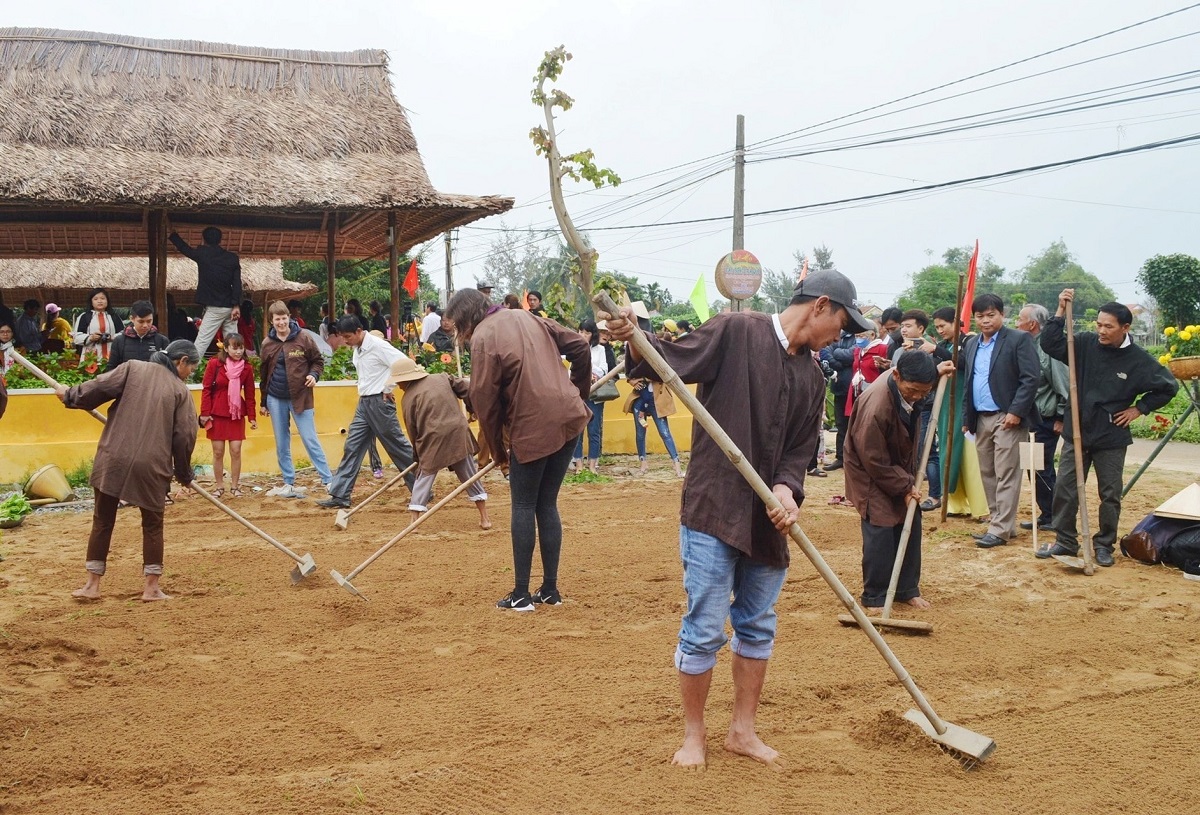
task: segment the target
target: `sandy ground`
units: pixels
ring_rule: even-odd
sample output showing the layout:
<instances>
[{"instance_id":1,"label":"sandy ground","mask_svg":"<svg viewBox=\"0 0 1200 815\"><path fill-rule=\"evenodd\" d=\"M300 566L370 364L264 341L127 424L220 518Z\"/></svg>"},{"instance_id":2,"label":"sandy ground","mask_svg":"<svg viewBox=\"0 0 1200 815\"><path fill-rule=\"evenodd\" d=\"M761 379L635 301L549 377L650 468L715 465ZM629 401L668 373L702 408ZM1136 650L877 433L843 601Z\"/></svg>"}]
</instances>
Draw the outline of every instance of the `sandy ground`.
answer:
<instances>
[{"instance_id":1,"label":"sandy ground","mask_svg":"<svg viewBox=\"0 0 1200 815\"><path fill-rule=\"evenodd\" d=\"M649 477L637 478L624 460L605 467L614 484L567 486L561 504L567 534L560 582L567 604L526 614L497 611L491 604L511 587L508 492L502 479L489 481L495 530L483 533L466 499L447 508L354 581L371 602L354 598L327 577L330 567L346 573L406 524L406 493L401 488L353 518L348 532L334 530L332 513L255 494L235 506L298 551L313 553L322 568L296 588L289 584L290 561L196 497L167 511L167 603L140 604L140 538L136 509L121 513L103 601L74 603L68 593L80 584L89 514L39 514L3 538L0 580L0 813L313 813L357 809L368 812L675 813L679 812L914 813L1200 812L1196 757L1200 750L1200 586L1177 572L1124 560L1089 577L1031 557L1029 535L1001 549L978 551L966 536L981 527L959 518L926 531L923 589L936 631L926 638L890 632L887 639L943 717L994 738L999 748L989 761L968 772L899 717L913 705L862 633L836 624L837 601L798 551L778 607L781 630L760 712L760 732L787 762L777 772L721 750L731 697L727 652L718 666L709 703L709 765L706 773L680 771L668 764L682 734L672 654L683 602L677 553L678 482L660 457ZM843 481L838 473L812 483L802 524L854 593L860 589L858 517L851 510L826 505ZM1165 468L1149 472L1127 502L1122 531L1191 477ZM368 474L355 499L375 487Z\"/></svg>"}]
</instances>

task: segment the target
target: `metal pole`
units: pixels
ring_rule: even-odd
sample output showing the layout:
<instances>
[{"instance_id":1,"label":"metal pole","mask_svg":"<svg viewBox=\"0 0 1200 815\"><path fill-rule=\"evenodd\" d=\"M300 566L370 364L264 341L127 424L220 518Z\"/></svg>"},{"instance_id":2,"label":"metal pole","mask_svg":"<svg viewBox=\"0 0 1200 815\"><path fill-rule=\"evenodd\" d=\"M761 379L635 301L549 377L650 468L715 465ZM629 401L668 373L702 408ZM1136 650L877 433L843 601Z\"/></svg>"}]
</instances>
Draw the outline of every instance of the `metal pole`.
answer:
<instances>
[{"instance_id":1,"label":"metal pole","mask_svg":"<svg viewBox=\"0 0 1200 815\"><path fill-rule=\"evenodd\" d=\"M736 120L736 133L733 218L733 251L744 249L745 158L744 115L738 114ZM731 300L731 307L733 311L741 311L741 303L737 300Z\"/></svg>"},{"instance_id":2,"label":"metal pole","mask_svg":"<svg viewBox=\"0 0 1200 815\"><path fill-rule=\"evenodd\" d=\"M1126 496L1162 450L1192 413L1200 409L1200 379L1191 379L1192 390L1191 403L1172 425L1156 447L1130 480L1125 486L1122 492L1122 500Z\"/></svg>"}]
</instances>

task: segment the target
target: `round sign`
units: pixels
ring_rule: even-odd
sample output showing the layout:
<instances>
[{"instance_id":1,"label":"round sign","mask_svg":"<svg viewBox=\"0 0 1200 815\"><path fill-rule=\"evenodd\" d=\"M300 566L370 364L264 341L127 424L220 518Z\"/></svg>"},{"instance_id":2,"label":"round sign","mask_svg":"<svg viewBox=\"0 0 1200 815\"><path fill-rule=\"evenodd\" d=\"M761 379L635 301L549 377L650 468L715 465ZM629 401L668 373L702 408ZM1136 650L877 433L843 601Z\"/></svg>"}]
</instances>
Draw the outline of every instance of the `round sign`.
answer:
<instances>
[{"instance_id":1,"label":"round sign","mask_svg":"<svg viewBox=\"0 0 1200 815\"><path fill-rule=\"evenodd\" d=\"M716 267L715 274L716 286L723 296L735 300L744 300L753 297L759 289L762 281L762 267L755 255L747 250L736 250L721 258Z\"/></svg>"}]
</instances>

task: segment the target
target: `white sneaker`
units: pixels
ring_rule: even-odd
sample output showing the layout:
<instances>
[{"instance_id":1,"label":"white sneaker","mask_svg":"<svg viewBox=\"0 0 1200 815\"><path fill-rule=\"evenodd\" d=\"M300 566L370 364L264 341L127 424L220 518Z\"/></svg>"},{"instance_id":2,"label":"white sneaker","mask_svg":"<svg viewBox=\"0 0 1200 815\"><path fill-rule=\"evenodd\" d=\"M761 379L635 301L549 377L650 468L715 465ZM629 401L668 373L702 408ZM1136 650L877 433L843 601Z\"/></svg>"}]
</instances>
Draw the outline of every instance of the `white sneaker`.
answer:
<instances>
[{"instance_id":1,"label":"white sneaker","mask_svg":"<svg viewBox=\"0 0 1200 815\"><path fill-rule=\"evenodd\" d=\"M268 495L283 498L297 498L302 497L303 491L289 484L284 485L268 491Z\"/></svg>"}]
</instances>

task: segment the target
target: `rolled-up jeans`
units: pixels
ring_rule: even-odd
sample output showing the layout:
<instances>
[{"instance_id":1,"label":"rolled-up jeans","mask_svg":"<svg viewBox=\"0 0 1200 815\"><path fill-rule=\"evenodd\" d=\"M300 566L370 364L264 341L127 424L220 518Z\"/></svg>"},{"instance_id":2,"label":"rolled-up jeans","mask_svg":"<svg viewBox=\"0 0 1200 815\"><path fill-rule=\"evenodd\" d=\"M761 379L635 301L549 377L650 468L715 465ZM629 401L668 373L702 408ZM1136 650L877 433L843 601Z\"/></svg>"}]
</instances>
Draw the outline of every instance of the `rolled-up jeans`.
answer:
<instances>
[{"instance_id":1,"label":"rolled-up jeans","mask_svg":"<svg viewBox=\"0 0 1200 815\"><path fill-rule=\"evenodd\" d=\"M718 652L726 643L725 620L729 618L734 632L730 647L733 652L745 658L767 660L773 652L777 620L774 608L788 569L755 562L738 550L713 536L680 526L680 551L684 572L684 587L689 601L683 619L674 660L678 671L691 675L703 674L715 666Z\"/></svg>"},{"instance_id":2,"label":"rolled-up jeans","mask_svg":"<svg viewBox=\"0 0 1200 815\"><path fill-rule=\"evenodd\" d=\"M574 458L579 459L583 458L583 444L584 434L588 439L588 458L592 460L598 460L601 455L603 427L604 402L595 402L588 400L587 405L592 410L592 415L588 423L585 433L579 436L575 449Z\"/></svg>"},{"instance_id":3,"label":"rolled-up jeans","mask_svg":"<svg viewBox=\"0 0 1200 815\"><path fill-rule=\"evenodd\" d=\"M333 479L325 454L320 444L315 427L314 410L295 411L292 400L280 398L267 394L267 403L274 435L277 457L285 484L294 485L295 473L291 450L290 418L294 418L299 435L312 463L317 470L322 483L327 484Z\"/></svg>"},{"instance_id":4,"label":"rolled-up jeans","mask_svg":"<svg viewBox=\"0 0 1200 815\"><path fill-rule=\"evenodd\" d=\"M646 399L639 399L634 405L635 411L642 411L646 417L652 419L670 457L673 461L679 458L677 449L667 419L657 415L653 397ZM638 459L646 459L646 429L637 419L635 414L635 442Z\"/></svg>"}]
</instances>

